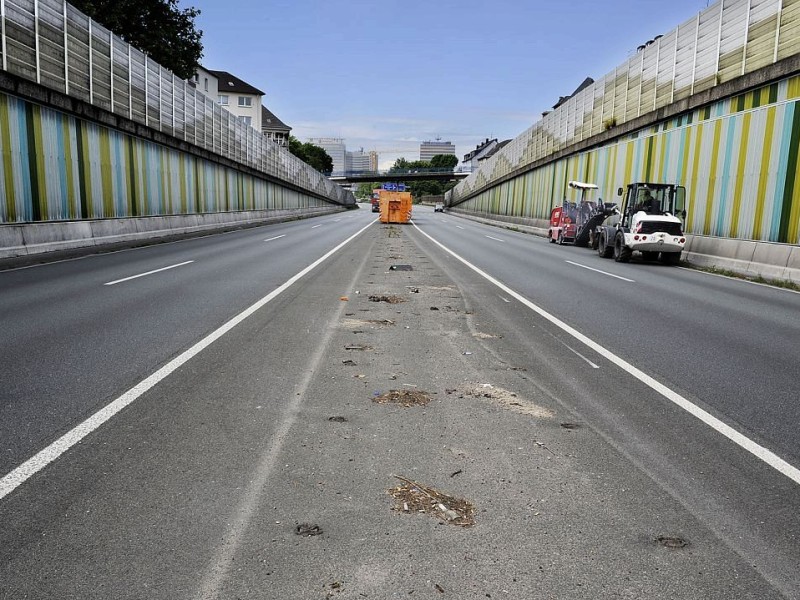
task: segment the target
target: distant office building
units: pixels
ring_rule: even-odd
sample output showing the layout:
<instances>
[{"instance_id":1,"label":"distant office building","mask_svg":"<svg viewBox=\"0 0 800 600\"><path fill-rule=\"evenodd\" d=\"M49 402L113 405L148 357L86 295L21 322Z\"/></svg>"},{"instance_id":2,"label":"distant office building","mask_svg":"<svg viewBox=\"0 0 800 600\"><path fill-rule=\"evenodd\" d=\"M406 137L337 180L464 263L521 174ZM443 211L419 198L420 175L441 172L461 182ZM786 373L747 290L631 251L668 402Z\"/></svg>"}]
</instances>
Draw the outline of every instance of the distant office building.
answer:
<instances>
[{"instance_id":1,"label":"distant office building","mask_svg":"<svg viewBox=\"0 0 800 600\"><path fill-rule=\"evenodd\" d=\"M347 171L363 172L372 170L370 163L370 153L365 153L362 147L359 151L347 152Z\"/></svg>"},{"instance_id":2,"label":"distant office building","mask_svg":"<svg viewBox=\"0 0 800 600\"><path fill-rule=\"evenodd\" d=\"M336 173L347 171L346 147L343 138L309 138L309 142L324 149L332 159L333 163L333 172Z\"/></svg>"},{"instance_id":3,"label":"distant office building","mask_svg":"<svg viewBox=\"0 0 800 600\"><path fill-rule=\"evenodd\" d=\"M285 124L270 111L262 105L261 110L261 131L264 136L273 141L279 145L286 147L288 146L291 128Z\"/></svg>"},{"instance_id":4,"label":"distant office building","mask_svg":"<svg viewBox=\"0 0 800 600\"><path fill-rule=\"evenodd\" d=\"M377 151L369 151L369 170L373 172L377 172L379 163L379 155Z\"/></svg>"},{"instance_id":5,"label":"distant office building","mask_svg":"<svg viewBox=\"0 0 800 600\"><path fill-rule=\"evenodd\" d=\"M438 137L435 141L423 141L420 145L420 161L430 161L435 155L456 155L456 150L455 145L448 141L443 143Z\"/></svg>"}]
</instances>

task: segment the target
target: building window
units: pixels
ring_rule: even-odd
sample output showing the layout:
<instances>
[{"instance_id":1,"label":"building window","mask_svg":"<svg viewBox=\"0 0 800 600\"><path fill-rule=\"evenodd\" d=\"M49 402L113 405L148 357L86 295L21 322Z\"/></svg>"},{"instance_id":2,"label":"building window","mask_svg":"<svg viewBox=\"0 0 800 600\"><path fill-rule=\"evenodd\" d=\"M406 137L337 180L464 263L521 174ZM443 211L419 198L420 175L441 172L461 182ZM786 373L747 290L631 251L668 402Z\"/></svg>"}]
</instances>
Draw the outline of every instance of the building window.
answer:
<instances>
[{"instance_id":1,"label":"building window","mask_svg":"<svg viewBox=\"0 0 800 600\"><path fill-rule=\"evenodd\" d=\"M248 116L240 116L239 119L247 125L250 126L252 125L252 117Z\"/></svg>"},{"instance_id":2,"label":"building window","mask_svg":"<svg viewBox=\"0 0 800 600\"><path fill-rule=\"evenodd\" d=\"M243 96L239 96L238 99L238 106L243 107L248 107L252 106L252 99L251 97Z\"/></svg>"},{"instance_id":3,"label":"building window","mask_svg":"<svg viewBox=\"0 0 800 600\"><path fill-rule=\"evenodd\" d=\"M218 102L220 105L227 106L229 103L229 99L228 95L219 95Z\"/></svg>"},{"instance_id":4,"label":"building window","mask_svg":"<svg viewBox=\"0 0 800 600\"><path fill-rule=\"evenodd\" d=\"M209 91L208 78L204 78L204 91L207 92Z\"/></svg>"}]
</instances>

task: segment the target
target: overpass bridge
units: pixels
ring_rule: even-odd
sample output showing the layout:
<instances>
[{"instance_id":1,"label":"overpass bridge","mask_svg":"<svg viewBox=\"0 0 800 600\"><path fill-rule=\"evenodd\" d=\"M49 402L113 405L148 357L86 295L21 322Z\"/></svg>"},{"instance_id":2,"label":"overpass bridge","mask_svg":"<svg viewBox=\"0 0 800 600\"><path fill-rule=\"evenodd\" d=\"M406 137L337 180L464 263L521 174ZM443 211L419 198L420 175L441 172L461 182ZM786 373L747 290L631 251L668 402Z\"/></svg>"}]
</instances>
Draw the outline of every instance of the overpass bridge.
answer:
<instances>
[{"instance_id":1,"label":"overpass bridge","mask_svg":"<svg viewBox=\"0 0 800 600\"><path fill-rule=\"evenodd\" d=\"M359 171L333 172L328 176L329 180L341 184L368 182L393 182L398 181L409 182L426 180L449 181L462 180L469 176L471 172L458 169L425 168L421 169L393 169L378 171Z\"/></svg>"}]
</instances>

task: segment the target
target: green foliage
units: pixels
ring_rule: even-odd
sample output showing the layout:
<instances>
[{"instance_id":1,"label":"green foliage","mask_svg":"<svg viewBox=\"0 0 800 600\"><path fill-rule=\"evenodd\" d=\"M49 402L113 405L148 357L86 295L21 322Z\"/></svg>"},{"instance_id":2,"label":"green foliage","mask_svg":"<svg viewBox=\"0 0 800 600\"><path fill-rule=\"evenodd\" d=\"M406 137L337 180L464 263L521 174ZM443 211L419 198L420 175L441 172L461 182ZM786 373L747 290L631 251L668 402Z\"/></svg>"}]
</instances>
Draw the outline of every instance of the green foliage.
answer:
<instances>
[{"instance_id":1,"label":"green foliage","mask_svg":"<svg viewBox=\"0 0 800 600\"><path fill-rule=\"evenodd\" d=\"M178 8L178 0L70 0L71 4L122 38L183 79L190 79L195 75L197 67L203 55L202 31L196 29L194 21L201 11L193 7L182 9Z\"/></svg>"},{"instance_id":2,"label":"green foliage","mask_svg":"<svg viewBox=\"0 0 800 600\"><path fill-rule=\"evenodd\" d=\"M325 173L330 173L333 169L333 163L332 159L324 149L316 145L307 142L305 143L300 142L296 137L290 135L289 142L289 151L316 170Z\"/></svg>"},{"instance_id":3,"label":"green foliage","mask_svg":"<svg viewBox=\"0 0 800 600\"><path fill-rule=\"evenodd\" d=\"M455 168L458 163L458 158L454 155L436 155L431 158L430 163L431 167L435 168L444 169L451 169Z\"/></svg>"},{"instance_id":4,"label":"green foliage","mask_svg":"<svg viewBox=\"0 0 800 600\"><path fill-rule=\"evenodd\" d=\"M366 183L362 183L358 184L356 192L356 196L359 198L370 198L373 189L377 189L381 187L381 183L376 182Z\"/></svg>"},{"instance_id":5,"label":"green foliage","mask_svg":"<svg viewBox=\"0 0 800 600\"><path fill-rule=\"evenodd\" d=\"M430 162L426 161L409 161L404 158L398 158L388 172L393 173L398 173L398 175L414 171L422 171L432 169L445 169L452 170L458 163L457 157L453 155L435 155ZM405 183L407 188L412 194L415 200L427 195L440 195L453 188L457 182L442 182L434 180L416 180L409 182L403 182L402 177L398 177L398 182Z\"/></svg>"}]
</instances>

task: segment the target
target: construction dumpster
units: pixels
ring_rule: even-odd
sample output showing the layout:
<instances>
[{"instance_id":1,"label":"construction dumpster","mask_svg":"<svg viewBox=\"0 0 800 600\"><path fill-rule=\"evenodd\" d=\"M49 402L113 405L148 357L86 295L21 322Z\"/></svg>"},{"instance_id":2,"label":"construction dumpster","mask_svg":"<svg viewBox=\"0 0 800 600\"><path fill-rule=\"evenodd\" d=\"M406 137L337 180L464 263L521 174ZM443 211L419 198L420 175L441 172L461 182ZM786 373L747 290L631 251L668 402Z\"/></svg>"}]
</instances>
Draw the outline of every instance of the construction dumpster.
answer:
<instances>
[{"instance_id":1,"label":"construction dumpster","mask_svg":"<svg viewBox=\"0 0 800 600\"><path fill-rule=\"evenodd\" d=\"M412 197L410 192L380 190L380 222L385 223L406 223L410 221L412 214Z\"/></svg>"}]
</instances>

